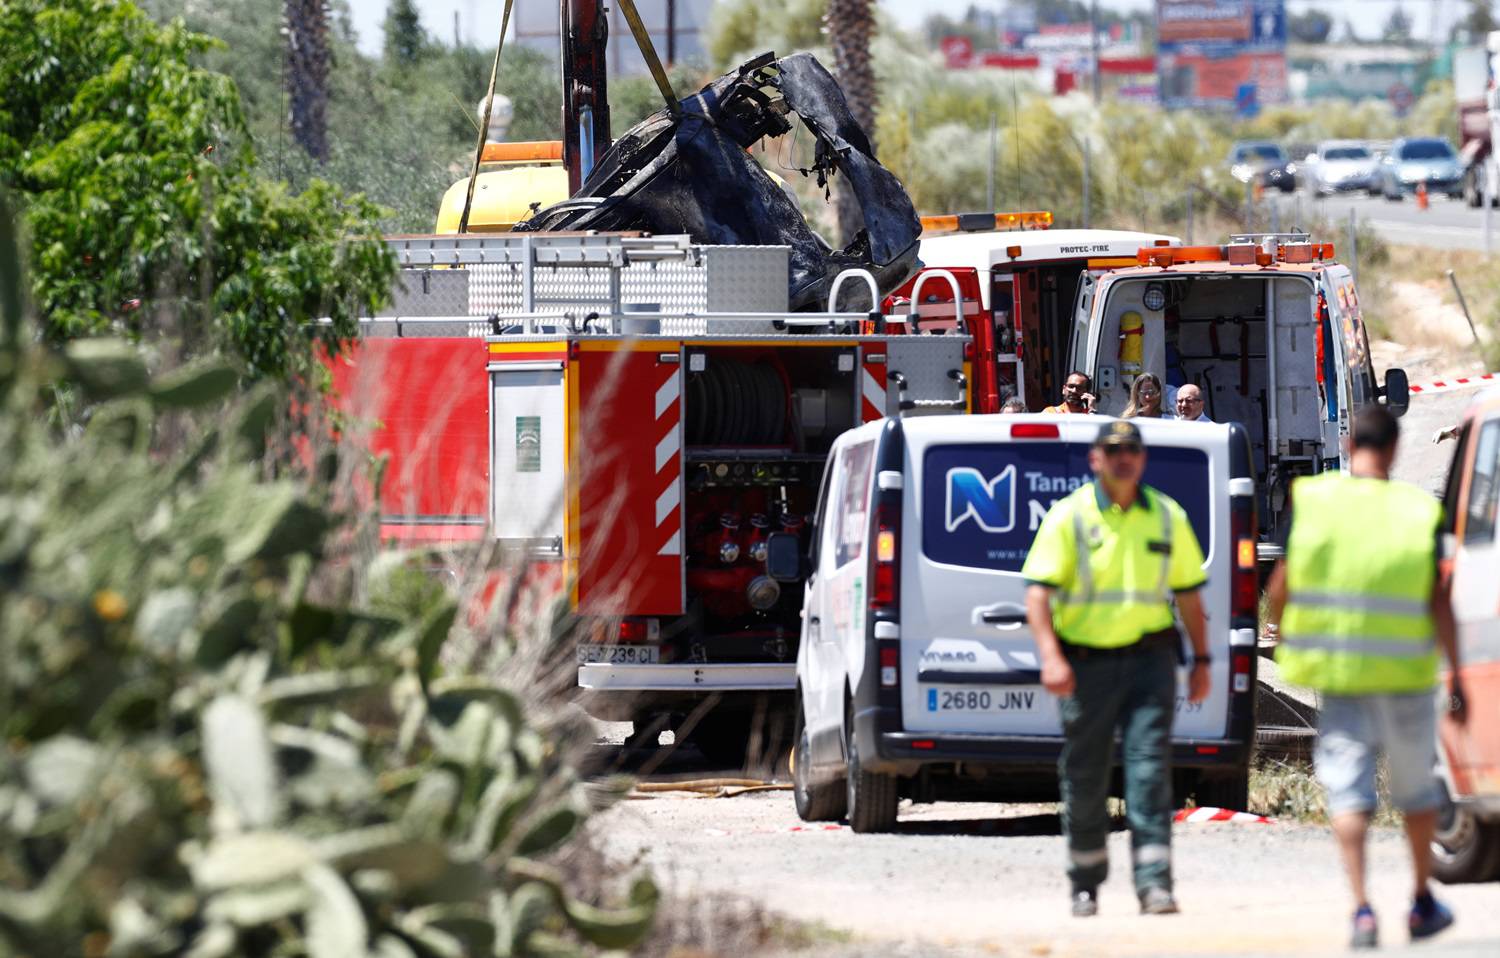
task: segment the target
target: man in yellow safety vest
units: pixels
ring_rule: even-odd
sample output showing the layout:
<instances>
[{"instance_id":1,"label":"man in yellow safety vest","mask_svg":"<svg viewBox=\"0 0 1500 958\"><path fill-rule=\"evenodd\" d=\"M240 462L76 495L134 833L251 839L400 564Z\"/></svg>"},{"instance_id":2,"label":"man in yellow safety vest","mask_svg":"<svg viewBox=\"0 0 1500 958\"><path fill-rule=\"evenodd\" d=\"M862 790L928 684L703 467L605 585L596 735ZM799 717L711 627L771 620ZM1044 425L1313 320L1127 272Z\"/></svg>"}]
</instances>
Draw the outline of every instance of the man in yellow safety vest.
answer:
<instances>
[{"instance_id":1,"label":"man in yellow safety vest","mask_svg":"<svg viewBox=\"0 0 1500 958\"><path fill-rule=\"evenodd\" d=\"M1378 946L1378 926L1366 894L1364 848L1370 817L1376 806L1376 762L1379 752L1386 754L1393 803L1403 811L1415 875L1415 893L1408 924L1412 939L1429 938L1453 923L1452 913L1432 897L1428 884L1439 795L1435 778L1438 651L1440 647L1452 666L1450 713L1460 722L1465 718L1452 609L1437 568L1442 505L1416 486L1389 480L1400 431L1394 416L1383 407L1370 407L1355 417L1350 438L1350 474L1330 473L1295 480L1291 491L1295 515L1287 537L1286 555L1271 577L1269 622L1279 622L1280 640L1275 656L1285 679L1321 692L1320 729L1315 755L1316 774L1327 792L1329 812L1356 903L1351 944L1356 950Z\"/></svg>"},{"instance_id":2,"label":"man in yellow safety vest","mask_svg":"<svg viewBox=\"0 0 1500 958\"><path fill-rule=\"evenodd\" d=\"M1108 874L1107 801L1117 729L1121 737L1126 807L1131 832L1135 887L1143 914L1169 914L1178 910L1172 891L1170 844L1172 806L1170 737L1175 708L1181 639L1174 624L1174 594L1194 651L1187 696L1195 704L1207 697L1210 682L1205 620L1198 590L1205 584L1204 557L1184 509L1171 498L1141 482L1147 458L1138 426L1124 420L1105 423L1088 454L1095 480L1054 504L1043 519L1024 565L1028 622L1038 649L1043 687L1058 697L1065 741L1058 765L1074 916L1097 914L1097 890Z\"/></svg>"}]
</instances>

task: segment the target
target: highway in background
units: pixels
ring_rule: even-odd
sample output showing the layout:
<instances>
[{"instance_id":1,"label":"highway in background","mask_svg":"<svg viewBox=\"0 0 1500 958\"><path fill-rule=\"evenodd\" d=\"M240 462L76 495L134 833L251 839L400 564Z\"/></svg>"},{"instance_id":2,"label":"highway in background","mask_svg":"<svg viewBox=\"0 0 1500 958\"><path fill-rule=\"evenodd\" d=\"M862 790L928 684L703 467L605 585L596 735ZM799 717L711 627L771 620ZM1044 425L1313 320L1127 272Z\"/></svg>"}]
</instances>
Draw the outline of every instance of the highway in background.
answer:
<instances>
[{"instance_id":1,"label":"highway in background","mask_svg":"<svg viewBox=\"0 0 1500 958\"><path fill-rule=\"evenodd\" d=\"M1358 193L1327 197L1313 197L1305 192L1294 195L1266 194L1266 201L1279 207L1281 228L1290 229L1300 214L1302 222L1295 224L1305 227L1319 221L1344 228L1352 209L1361 221L1367 221L1388 243L1454 250L1484 251L1484 211L1442 196L1432 196L1427 210L1419 210L1416 202L1411 196L1397 202ZM1491 209L1490 213L1493 250L1500 253L1500 209Z\"/></svg>"}]
</instances>

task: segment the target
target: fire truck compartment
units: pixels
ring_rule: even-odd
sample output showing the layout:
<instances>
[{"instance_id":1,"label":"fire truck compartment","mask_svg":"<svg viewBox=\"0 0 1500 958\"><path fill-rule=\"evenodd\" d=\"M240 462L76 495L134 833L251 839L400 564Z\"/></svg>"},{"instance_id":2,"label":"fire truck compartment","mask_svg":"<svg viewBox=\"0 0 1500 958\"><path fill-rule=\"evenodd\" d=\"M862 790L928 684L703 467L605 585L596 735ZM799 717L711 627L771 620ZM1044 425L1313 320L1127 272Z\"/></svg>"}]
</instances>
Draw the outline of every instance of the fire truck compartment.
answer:
<instances>
[{"instance_id":1,"label":"fire truck compartment","mask_svg":"<svg viewBox=\"0 0 1500 958\"><path fill-rule=\"evenodd\" d=\"M1022 344L1025 375L1024 396L1029 397L1028 410L1036 412L1058 401L1063 383L1068 373L1069 343L1076 299L1083 272L1077 262L1017 269L1011 274L996 274L993 295L1011 293L1012 301L1001 306L1015 310L1016 341ZM1003 343L1008 339L997 330L997 341Z\"/></svg>"},{"instance_id":2,"label":"fire truck compartment","mask_svg":"<svg viewBox=\"0 0 1500 958\"><path fill-rule=\"evenodd\" d=\"M856 344L847 340L831 346L735 346L688 349L684 416L687 448L761 449L767 456L825 454L836 436L861 422L856 397Z\"/></svg>"},{"instance_id":3,"label":"fire truck compartment","mask_svg":"<svg viewBox=\"0 0 1500 958\"><path fill-rule=\"evenodd\" d=\"M828 449L838 435L860 423L857 342L844 338L795 344L690 345L686 352L684 394L684 505L686 614L680 621L662 624L663 662L721 663L792 662L796 655L802 597L800 590L784 589L765 574L765 542L773 531L805 536Z\"/></svg>"}]
</instances>

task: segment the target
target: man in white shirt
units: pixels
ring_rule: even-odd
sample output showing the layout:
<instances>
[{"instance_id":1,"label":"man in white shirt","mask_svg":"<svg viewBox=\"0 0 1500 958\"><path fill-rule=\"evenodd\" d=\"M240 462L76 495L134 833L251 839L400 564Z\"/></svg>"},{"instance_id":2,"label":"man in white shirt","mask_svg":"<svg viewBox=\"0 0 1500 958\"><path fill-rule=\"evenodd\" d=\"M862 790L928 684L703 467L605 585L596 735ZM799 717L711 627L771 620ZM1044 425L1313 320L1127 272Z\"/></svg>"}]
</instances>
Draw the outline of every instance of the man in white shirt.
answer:
<instances>
[{"instance_id":1,"label":"man in white shirt","mask_svg":"<svg viewBox=\"0 0 1500 958\"><path fill-rule=\"evenodd\" d=\"M1208 422L1212 421L1206 414L1204 410L1204 399L1201 390L1197 385L1189 383L1178 388L1175 397L1175 413L1177 419L1182 420Z\"/></svg>"}]
</instances>

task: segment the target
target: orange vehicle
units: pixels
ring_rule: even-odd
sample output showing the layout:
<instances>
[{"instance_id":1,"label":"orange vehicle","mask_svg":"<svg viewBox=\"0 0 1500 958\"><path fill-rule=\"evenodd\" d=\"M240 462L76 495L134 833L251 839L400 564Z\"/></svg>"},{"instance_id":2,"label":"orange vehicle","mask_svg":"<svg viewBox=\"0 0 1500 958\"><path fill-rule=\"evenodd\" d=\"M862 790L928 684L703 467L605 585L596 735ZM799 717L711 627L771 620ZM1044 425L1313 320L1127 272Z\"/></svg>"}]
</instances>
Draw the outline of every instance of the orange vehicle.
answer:
<instances>
[{"instance_id":1,"label":"orange vehicle","mask_svg":"<svg viewBox=\"0 0 1500 958\"><path fill-rule=\"evenodd\" d=\"M1446 572L1450 579L1461 654L1461 675L1469 716L1463 726L1446 720L1441 729L1441 773L1447 796L1434 845L1435 875L1441 880L1450 882L1500 880L1500 516L1500 391L1489 391L1477 399L1465 414L1444 497L1451 548Z\"/></svg>"}]
</instances>

